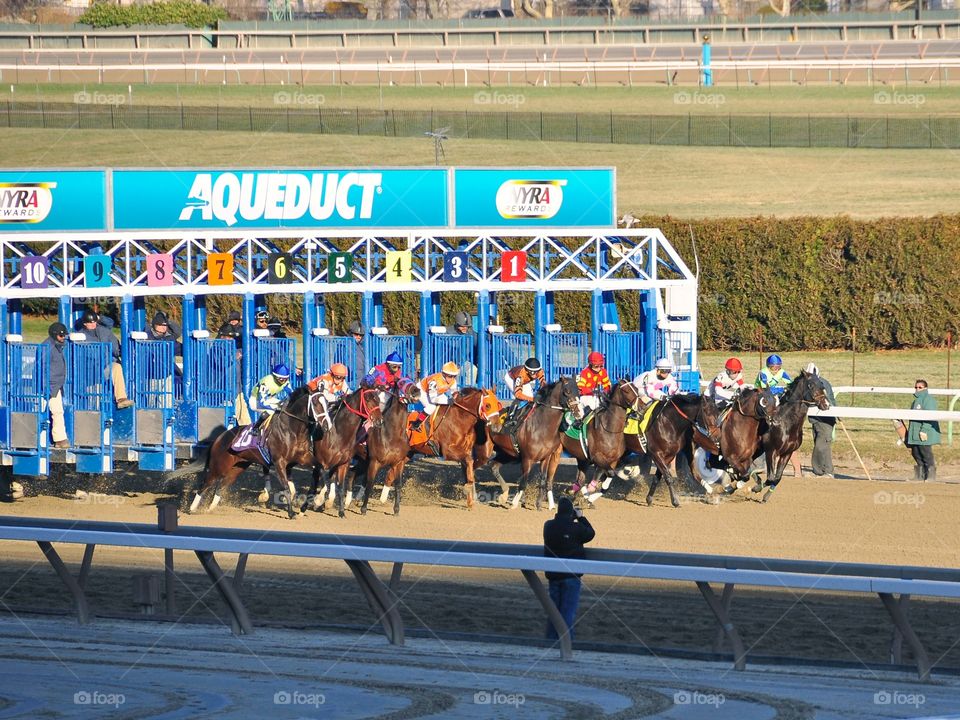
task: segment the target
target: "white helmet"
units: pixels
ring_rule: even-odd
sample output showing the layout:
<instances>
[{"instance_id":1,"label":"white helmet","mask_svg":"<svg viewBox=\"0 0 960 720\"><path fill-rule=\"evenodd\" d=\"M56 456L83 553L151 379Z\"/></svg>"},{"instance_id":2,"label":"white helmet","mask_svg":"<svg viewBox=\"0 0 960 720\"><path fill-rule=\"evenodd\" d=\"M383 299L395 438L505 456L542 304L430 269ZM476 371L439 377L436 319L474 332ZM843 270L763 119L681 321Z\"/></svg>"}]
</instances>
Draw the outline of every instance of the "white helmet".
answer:
<instances>
[{"instance_id":1,"label":"white helmet","mask_svg":"<svg viewBox=\"0 0 960 720\"><path fill-rule=\"evenodd\" d=\"M672 363L669 359L664 357L660 359L656 362L655 368L658 370L666 370L672 372L674 368Z\"/></svg>"}]
</instances>

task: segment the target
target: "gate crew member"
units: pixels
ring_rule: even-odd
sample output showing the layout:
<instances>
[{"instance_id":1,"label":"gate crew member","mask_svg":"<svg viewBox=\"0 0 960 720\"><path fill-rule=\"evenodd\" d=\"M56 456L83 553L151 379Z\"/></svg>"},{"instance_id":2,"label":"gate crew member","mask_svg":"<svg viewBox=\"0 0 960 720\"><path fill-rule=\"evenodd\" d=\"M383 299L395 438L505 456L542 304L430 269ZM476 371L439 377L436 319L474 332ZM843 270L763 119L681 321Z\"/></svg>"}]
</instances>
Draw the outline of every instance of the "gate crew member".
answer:
<instances>
[{"instance_id":1,"label":"gate crew member","mask_svg":"<svg viewBox=\"0 0 960 720\"><path fill-rule=\"evenodd\" d=\"M62 391L66 380L66 370L65 349L67 334L67 328L63 323L55 322L48 327L48 337L42 343L49 346L49 373L50 397L48 405L51 417L51 434L53 443L56 448L65 449L70 447L66 432Z\"/></svg>"},{"instance_id":2,"label":"gate crew member","mask_svg":"<svg viewBox=\"0 0 960 720\"><path fill-rule=\"evenodd\" d=\"M415 422L411 426L414 431L419 431L424 420L435 413L440 405L450 405L454 396L458 391L457 379L460 369L454 362L449 361L442 366L440 372L431 375L421 380L420 385L422 391L421 400L423 408Z\"/></svg>"},{"instance_id":3,"label":"gate crew member","mask_svg":"<svg viewBox=\"0 0 960 720\"><path fill-rule=\"evenodd\" d=\"M580 403L585 415L590 411L597 409L601 395L609 394L611 390L611 382L605 367L605 357L600 352L594 351L588 355L588 366L581 371L577 378L577 384L580 394Z\"/></svg>"},{"instance_id":4,"label":"gate crew member","mask_svg":"<svg viewBox=\"0 0 960 720\"><path fill-rule=\"evenodd\" d=\"M80 327L79 331L84 337L84 341L91 342L109 343L111 347L112 358L111 367L111 375L113 383L115 401L119 409L124 409L133 406L133 401L127 398L126 388L122 368L119 362L121 352L119 340L110 329L100 323L98 315L88 309L80 319Z\"/></svg>"}]
</instances>

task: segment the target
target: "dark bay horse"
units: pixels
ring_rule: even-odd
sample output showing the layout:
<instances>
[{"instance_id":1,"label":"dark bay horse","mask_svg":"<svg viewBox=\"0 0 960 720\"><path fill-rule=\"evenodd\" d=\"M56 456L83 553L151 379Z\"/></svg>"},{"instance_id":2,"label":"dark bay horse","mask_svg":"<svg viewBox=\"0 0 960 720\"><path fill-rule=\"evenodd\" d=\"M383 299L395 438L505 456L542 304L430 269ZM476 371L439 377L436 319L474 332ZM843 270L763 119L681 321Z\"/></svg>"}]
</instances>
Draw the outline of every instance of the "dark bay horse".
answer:
<instances>
[{"instance_id":1,"label":"dark bay horse","mask_svg":"<svg viewBox=\"0 0 960 720\"><path fill-rule=\"evenodd\" d=\"M763 448L766 458L767 475L763 485L769 488L761 500L766 503L781 480L785 468L791 456L802 445L803 427L809 407L815 406L824 411L830 407L821 379L816 375L802 371L791 383L780 397L778 406L769 425L769 429L763 437ZM763 487L754 487L755 492L761 491Z\"/></svg>"},{"instance_id":2,"label":"dark bay horse","mask_svg":"<svg viewBox=\"0 0 960 720\"><path fill-rule=\"evenodd\" d=\"M702 417L704 403L713 401L694 394L676 394L663 401L654 410L645 433L647 447L645 452L637 435L626 435L626 449L630 452L649 455L658 470L652 481L646 500L648 505L652 504L654 495L661 479L665 480L670 494L671 502L674 507L679 507L680 502L676 494L670 467L680 451L689 447L691 430L703 425L704 421Z\"/></svg>"},{"instance_id":3,"label":"dark bay horse","mask_svg":"<svg viewBox=\"0 0 960 720\"><path fill-rule=\"evenodd\" d=\"M331 472L336 472L336 484L342 487L346 485L346 478L350 463L354 457L358 431L362 422L369 421L375 424L381 420L380 399L380 391L372 389L361 388L329 406L328 410L331 426L319 439L315 439L313 444L314 462L314 472L311 493L314 509L319 511L323 502L326 486L317 490L320 480ZM332 490L330 498L331 506L336 492Z\"/></svg>"},{"instance_id":4,"label":"dark bay horse","mask_svg":"<svg viewBox=\"0 0 960 720\"><path fill-rule=\"evenodd\" d=\"M519 461L521 465L521 474L517 495L513 498L512 508L518 508L532 468L537 463L541 464L540 479L535 507L540 511L546 485L551 500L553 481L562 451L559 435L560 424L565 412L571 412L578 418L583 414L579 402L579 392L573 377L564 377L551 384L545 385L540 389L529 407L522 410L528 414L516 433L517 448L510 436L491 428L490 436L495 448L492 470L502 489L501 502L506 503L509 495L509 489L499 470L500 465Z\"/></svg>"},{"instance_id":5,"label":"dark bay horse","mask_svg":"<svg viewBox=\"0 0 960 720\"><path fill-rule=\"evenodd\" d=\"M719 410L715 402L705 402L703 413L709 435L691 430L693 441L699 448L716 456L722 456L722 460L715 461L714 467L730 468L738 482L736 487L724 485L727 492L732 492L750 477L753 460L762 441L762 434L767 431L769 421L777 407L777 400L768 389L748 388L735 395L721 426L717 425ZM701 483L708 494L715 490L710 483L701 478Z\"/></svg>"},{"instance_id":6,"label":"dark bay horse","mask_svg":"<svg viewBox=\"0 0 960 720\"><path fill-rule=\"evenodd\" d=\"M270 422L261 432L260 442L266 446L271 458L271 465L275 467L282 487L287 495L288 514L291 519L299 514L299 507L295 504L296 492L293 482L289 480L288 473L296 465L307 467L313 466L312 433L320 408L319 396L302 387L294 391L287 401L278 408ZM259 450L253 448L239 452L232 450L231 446L244 427L236 427L221 433L213 442L208 450L203 479L188 511L194 512L199 508L207 491L212 488L214 493L208 510L214 510L221 500L221 490L230 487L241 473L252 465L265 465Z\"/></svg>"},{"instance_id":7,"label":"dark bay horse","mask_svg":"<svg viewBox=\"0 0 960 720\"><path fill-rule=\"evenodd\" d=\"M627 380L622 380L614 386L605 405L594 413L585 427L583 442L570 436L565 432L560 432L560 439L563 449L577 461L577 475L574 485L575 491L585 483L586 471L592 465L597 468L591 486L611 475L619 465L626 450L626 438L624 430L629 412L636 411L641 399L637 387Z\"/></svg>"},{"instance_id":8,"label":"dark bay horse","mask_svg":"<svg viewBox=\"0 0 960 720\"><path fill-rule=\"evenodd\" d=\"M442 457L443 459L460 463L464 473L467 507L473 509L475 499L475 468L487 464L493 453L493 446L487 431L487 424L500 413L502 408L494 390L469 387L455 395L451 404L440 406L431 420L432 434L428 442L411 446L411 453ZM385 484L385 493L390 486Z\"/></svg>"},{"instance_id":9,"label":"dark bay horse","mask_svg":"<svg viewBox=\"0 0 960 720\"><path fill-rule=\"evenodd\" d=\"M355 451L360 461L357 467L357 476L365 475L365 490L360 514L366 514L368 501L378 474L384 468L388 468L384 484L395 488L394 513L399 515L402 474L410 452L409 438L407 432L408 405L419 401L421 393L419 385L405 377L399 383L396 391L383 390L381 396L385 402L382 414L382 422L370 429L365 446L356 446ZM344 518L343 496L346 488L341 484L339 515Z\"/></svg>"}]
</instances>

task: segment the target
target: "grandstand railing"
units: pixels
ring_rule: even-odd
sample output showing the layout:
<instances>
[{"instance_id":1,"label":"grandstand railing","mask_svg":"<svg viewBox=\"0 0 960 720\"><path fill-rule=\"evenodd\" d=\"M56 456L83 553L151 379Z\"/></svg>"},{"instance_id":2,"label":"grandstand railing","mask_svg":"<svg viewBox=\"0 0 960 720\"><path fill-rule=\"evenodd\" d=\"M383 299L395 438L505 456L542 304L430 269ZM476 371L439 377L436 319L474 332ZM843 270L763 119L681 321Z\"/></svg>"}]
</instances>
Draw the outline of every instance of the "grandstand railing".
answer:
<instances>
[{"instance_id":1,"label":"grandstand railing","mask_svg":"<svg viewBox=\"0 0 960 720\"><path fill-rule=\"evenodd\" d=\"M194 551L229 609L235 633L252 633L253 627L238 590L249 554L344 560L354 574L391 643L403 645L404 633L399 608L403 601L398 589L403 564L520 571L538 598L550 621L560 630L560 649L564 659L572 658L572 647L566 624L549 597L537 573L548 570L614 577L696 583L732 647L736 669L744 670L748 658L745 647L729 614L734 585L794 590L877 594L888 613L900 640L910 645L921 681L929 680L933 665L909 621L906 602L910 596L960 598L960 570L917 567L599 549L587 549L585 560L544 558L542 546L301 533L209 527L178 527L174 509L160 509L160 527L151 525L17 517L0 517L0 539L36 542L72 594L81 624L91 620L91 610L84 588L96 545ZM79 577L75 579L51 544L55 542L86 545ZM214 556L216 552L239 553L237 577L225 577ZM372 570L370 562L394 563L390 584L385 586ZM722 597L717 596L710 583L724 584ZM894 655L894 662L902 662L902 656Z\"/></svg>"}]
</instances>

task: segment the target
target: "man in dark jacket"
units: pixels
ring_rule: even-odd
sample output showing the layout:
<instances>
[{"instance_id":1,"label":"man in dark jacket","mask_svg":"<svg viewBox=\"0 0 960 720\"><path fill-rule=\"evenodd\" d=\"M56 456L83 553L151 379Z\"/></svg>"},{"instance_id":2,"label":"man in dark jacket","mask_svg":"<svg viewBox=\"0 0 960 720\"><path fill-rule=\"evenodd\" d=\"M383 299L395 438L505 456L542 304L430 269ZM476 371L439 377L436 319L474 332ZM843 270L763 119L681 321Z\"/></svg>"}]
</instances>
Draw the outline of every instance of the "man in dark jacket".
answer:
<instances>
[{"instance_id":1,"label":"man in dark jacket","mask_svg":"<svg viewBox=\"0 0 960 720\"><path fill-rule=\"evenodd\" d=\"M828 417L810 416L813 439L813 448L811 460L811 467L814 475L830 479L834 478L834 470L831 445L833 441L833 433L836 422L836 417ZM806 366L806 372L815 375L821 380L827 399L832 407L836 405L835 397L830 383L821 376L819 370L815 364L811 362Z\"/></svg>"},{"instance_id":2,"label":"man in dark jacket","mask_svg":"<svg viewBox=\"0 0 960 720\"><path fill-rule=\"evenodd\" d=\"M560 499L555 518L546 522L543 529L544 545L544 557L585 559L584 545L595 538L595 530L581 512L574 509L572 501L565 497ZM572 640L573 636L574 619L578 608L581 585L580 574L548 571L546 575L549 585L550 596L566 623ZM558 640L558 633L552 623L548 622L547 639Z\"/></svg>"},{"instance_id":3,"label":"man in dark jacket","mask_svg":"<svg viewBox=\"0 0 960 720\"><path fill-rule=\"evenodd\" d=\"M356 344L355 367L355 377L359 380L366 376L371 370L366 361L364 343L365 330L360 322L355 320L351 322L348 328L348 332L354 339Z\"/></svg>"},{"instance_id":4,"label":"man in dark jacket","mask_svg":"<svg viewBox=\"0 0 960 720\"><path fill-rule=\"evenodd\" d=\"M66 371L65 348L67 336L67 328L63 323L55 322L49 326L47 339L42 342L49 347L49 372L50 398L48 406L51 416L51 434L54 447L64 449L70 446L66 432L62 391L66 380Z\"/></svg>"},{"instance_id":5,"label":"man in dark jacket","mask_svg":"<svg viewBox=\"0 0 960 720\"><path fill-rule=\"evenodd\" d=\"M154 341L173 341L175 344L175 355L182 355L182 345L179 339L180 333L180 327L175 321L169 320L165 313L157 311L154 316L153 320L150 327L146 331L149 340Z\"/></svg>"},{"instance_id":6,"label":"man in dark jacket","mask_svg":"<svg viewBox=\"0 0 960 720\"><path fill-rule=\"evenodd\" d=\"M936 467L933 446L940 444L941 439L939 422L932 420L911 420L908 425L906 443L910 449L915 462L914 479L932 481L936 479ZM929 393L927 380L918 378L915 382L914 400L910 408L915 410L938 411L936 398Z\"/></svg>"},{"instance_id":7,"label":"man in dark jacket","mask_svg":"<svg viewBox=\"0 0 960 720\"><path fill-rule=\"evenodd\" d=\"M100 323L100 319L96 313L88 310L81 317L78 332L84 336L83 341L88 342L110 343L112 356L111 373L114 389L114 396L118 409L130 408L134 403L128 399L122 368L119 362L121 352L119 340L109 328Z\"/></svg>"},{"instance_id":8,"label":"man in dark jacket","mask_svg":"<svg viewBox=\"0 0 960 720\"><path fill-rule=\"evenodd\" d=\"M446 327L446 334L450 336L467 336L471 338L469 356L461 359L461 380L463 385L471 385L475 383L477 378L476 355L477 336L472 327L472 323L469 315L463 311L455 313L454 324Z\"/></svg>"}]
</instances>

